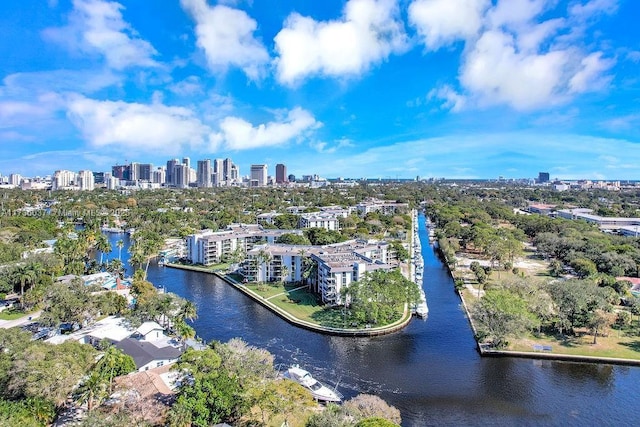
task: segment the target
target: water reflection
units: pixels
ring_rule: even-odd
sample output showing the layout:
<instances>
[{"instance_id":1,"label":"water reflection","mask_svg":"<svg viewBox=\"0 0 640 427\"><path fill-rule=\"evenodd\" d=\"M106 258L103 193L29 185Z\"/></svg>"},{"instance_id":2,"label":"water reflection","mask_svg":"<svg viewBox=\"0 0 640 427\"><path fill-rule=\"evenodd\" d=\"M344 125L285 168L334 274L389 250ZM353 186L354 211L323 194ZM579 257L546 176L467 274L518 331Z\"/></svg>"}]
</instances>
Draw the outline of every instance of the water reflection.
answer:
<instances>
[{"instance_id":1,"label":"water reflection","mask_svg":"<svg viewBox=\"0 0 640 427\"><path fill-rule=\"evenodd\" d=\"M426 231L420 229L425 261L424 284L430 311L427 321L412 321L408 327L397 333L377 338L349 338L325 336L294 327L212 275L159 267L152 265L149 270L149 280L195 302L199 316L194 325L198 335L208 340L227 341L234 337L240 337L252 345L264 348L273 353L278 364L300 363L317 377L332 384L339 382L340 391L348 398L360 393L375 393L401 410L404 426L483 425L640 425L640 416L636 410L640 369L635 367L583 364L503 358L480 358L475 349L475 344L468 322L463 313L448 272L427 243ZM115 242L121 238L126 242L122 252L123 263L127 260L128 235L109 235L114 251L108 256L118 258Z\"/></svg>"}]
</instances>

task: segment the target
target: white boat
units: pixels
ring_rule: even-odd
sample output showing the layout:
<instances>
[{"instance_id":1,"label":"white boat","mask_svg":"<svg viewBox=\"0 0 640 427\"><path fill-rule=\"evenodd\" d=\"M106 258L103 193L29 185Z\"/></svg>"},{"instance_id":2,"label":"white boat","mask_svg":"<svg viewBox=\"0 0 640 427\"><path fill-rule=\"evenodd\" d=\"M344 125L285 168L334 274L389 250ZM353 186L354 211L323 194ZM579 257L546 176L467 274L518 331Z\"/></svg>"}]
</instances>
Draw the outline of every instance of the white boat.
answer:
<instances>
[{"instance_id":1,"label":"white boat","mask_svg":"<svg viewBox=\"0 0 640 427\"><path fill-rule=\"evenodd\" d=\"M287 370L284 374L285 377L297 382L309 390L315 400L325 402L334 402L338 403L342 401L343 396L336 390L332 389L313 378L309 372L301 368L296 364L287 369Z\"/></svg>"},{"instance_id":2,"label":"white boat","mask_svg":"<svg viewBox=\"0 0 640 427\"><path fill-rule=\"evenodd\" d=\"M420 297L420 302L413 306L412 309L413 313L414 313L419 317L425 319L428 315L429 309L428 311L428 306L426 300L426 296L423 290L421 289L420 288L421 299Z\"/></svg>"}]
</instances>

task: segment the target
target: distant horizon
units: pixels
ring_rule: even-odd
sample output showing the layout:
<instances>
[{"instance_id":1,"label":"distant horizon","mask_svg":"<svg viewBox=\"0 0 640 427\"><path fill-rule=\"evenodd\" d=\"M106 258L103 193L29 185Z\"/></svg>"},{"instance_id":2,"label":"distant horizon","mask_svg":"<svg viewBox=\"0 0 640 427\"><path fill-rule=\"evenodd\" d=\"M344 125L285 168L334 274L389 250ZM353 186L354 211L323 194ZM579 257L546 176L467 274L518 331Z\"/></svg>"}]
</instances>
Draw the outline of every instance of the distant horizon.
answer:
<instances>
[{"instance_id":1,"label":"distant horizon","mask_svg":"<svg viewBox=\"0 0 640 427\"><path fill-rule=\"evenodd\" d=\"M111 166L141 158L157 166L176 156L198 159L231 157L245 173L252 163L284 163L293 175L380 177L471 179L525 179L545 170L560 180L640 180L640 115L638 108L640 57L640 2L613 0L328 0L322 2L226 0L168 0L153 3L125 0L26 0L0 2L0 20L3 30L0 70L0 174L42 175L58 169L109 171Z\"/></svg>"}]
</instances>

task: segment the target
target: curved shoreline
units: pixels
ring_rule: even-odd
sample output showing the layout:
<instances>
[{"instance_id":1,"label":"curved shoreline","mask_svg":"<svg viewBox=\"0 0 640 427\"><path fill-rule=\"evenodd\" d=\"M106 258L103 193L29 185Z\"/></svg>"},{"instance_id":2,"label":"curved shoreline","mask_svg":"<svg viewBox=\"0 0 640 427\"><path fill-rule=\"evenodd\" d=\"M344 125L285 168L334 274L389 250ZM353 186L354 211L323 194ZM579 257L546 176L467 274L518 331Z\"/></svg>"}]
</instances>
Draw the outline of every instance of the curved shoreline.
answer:
<instances>
[{"instance_id":1,"label":"curved shoreline","mask_svg":"<svg viewBox=\"0 0 640 427\"><path fill-rule=\"evenodd\" d=\"M396 332L407 326L413 317L406 304L403 315L399 320L388 325L366 329L352 329L325 327L312 322L305 321L298 318L255 293L243 285L237 282L226 275L206 268L195 266L188 266L179 264L165 263L166 267L174 268L211 274L215 275L223 280L235 288L291 324L311 331L329 335L359 337L368 337L384 335Z\"/></svg>"}]
</instances>

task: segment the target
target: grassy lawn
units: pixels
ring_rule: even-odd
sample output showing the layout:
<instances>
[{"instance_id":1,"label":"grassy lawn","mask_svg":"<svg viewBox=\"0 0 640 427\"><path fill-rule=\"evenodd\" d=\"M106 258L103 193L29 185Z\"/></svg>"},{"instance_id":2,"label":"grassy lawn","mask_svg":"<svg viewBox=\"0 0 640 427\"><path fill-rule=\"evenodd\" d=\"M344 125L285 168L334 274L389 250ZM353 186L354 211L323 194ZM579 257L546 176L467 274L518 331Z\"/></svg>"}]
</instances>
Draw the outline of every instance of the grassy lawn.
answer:
<instances>
[{"instance_id":1,"label":"grassy lawn","mask_svg":"<svg viewBox=\"0 0 640 427\"><path fill-rule=\"evenodd\" d=\"M14 320L22 317L28 314L20 310L5 310L1 312L0 313L0 320Z\"/></svg>"},{"instance_id":2,"label":"grassy lawn","mask_svg":"<svg viewBox=\"0 0 640 427\"><path fill-rule=\"evenodd\" d=\"M315 294L308 292L307 288L298 289L299 285L284 285L280 283L264 284L249 283L244 286L250 290L297 318L304 321L312 322L324 327L364 329L365 325L352 326L353 318L345 317L341 307L329 307L321 304L318 300ZM402 315L403 309L399 308L399 315L397 321Z\"/></svg>"},{"instance_id":3,"label":"grassy lawn","mask_svg":"<svg viewBox=\"0 0 640 427\"><path fill-rule=\"evenodd\" d=\"M507 350L522 351L531 351L534 344L548 345L552 346L553 353L599 357L608 357L640 360L640 336L636 335L629 335L622 331L612 330L607 337L598 336L597 340L597 344L593 344L593 335L582 333L575 337L558 337L546 335L524 338L516 341L509 346Z\"/></svg>"},{"instance_id":4,"label":"grassy lawn","mask_svg":"<svg viewBox=\"0 0 640 427\"><path fill-rule=\"evenodd\" d=\"M245 286L252 291L257 294L266 299L267 299L281 293L286 292L286 288L280 283L267 284L259 283L247 283Z\"/></svg>"}]
</instances>

